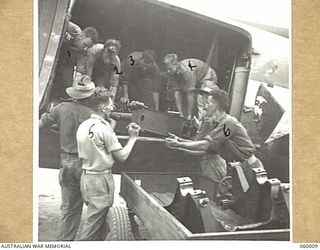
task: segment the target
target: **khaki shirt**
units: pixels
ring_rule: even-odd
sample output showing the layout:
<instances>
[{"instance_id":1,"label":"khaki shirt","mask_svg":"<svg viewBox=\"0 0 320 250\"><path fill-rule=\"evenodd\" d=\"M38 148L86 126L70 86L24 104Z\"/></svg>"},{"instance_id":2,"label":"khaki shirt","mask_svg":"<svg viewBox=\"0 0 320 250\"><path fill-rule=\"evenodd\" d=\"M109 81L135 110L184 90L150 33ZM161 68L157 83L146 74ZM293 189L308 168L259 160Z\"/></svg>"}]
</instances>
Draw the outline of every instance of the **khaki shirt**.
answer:
<instances>
[{"instance_id":1,"label":"khaki shirt","mask_svg":"<svg viewBox=\"0 0 320 250\"><path fill-rule=\"evenodd\" d=\"M79 55L77 62L77 72L91 76L97 87L98 86L102 86L106 87L113 86L117 87L119 82L119 76L122 72L120 59L118 55L113 55L107 63L103 62L102 57L104 46L103 44L97 43L90 48Z\"/></svg>"},{"instance_id":2,"label":"khaki shirt","mask_svg":"<svg viewBox=\"0 0 320 250\"><path fill-rule=\"evenodd\" d=\"M217 153L227 161L231 162L234 161L243 161L251 156L256 150L256 149L242 124L235 118L229 115L225 115L218 123L216 127L205 136L204 139L210 141L210 151Z\"/></svg>"},{"instance_id":3,"label":"khaki shirt","mask_svg":"<svg viewBox=\"0 0 320 250\"><path fill-rule=\"evenodd\" d=\"M83 122L79 127L77 133L77 138L79 158L82 160L82 168L88 170L100 172L104 171L111 168L114 164L114 160L112 154L113 151L121 150L122 147L117 138L116 135L108 122L99 116L92 114L90 118Z\"/></svg>"},{"instance_id":4,"label":"khaki shirt","mask_svg":"<svg viewBox=\"0 0 320 250\"><path fill-rule=\"evenodd\" d=\"M45 113L41 116L41 120L45 127L49 127L54 124L58 125L60 133L60 142L61 152L68 153L77 153L78 151L77 149L76 134L78 127L82 122L89 118L92 113L92 109L82 104L80 100L76 102L63 102L57 105L51 110L49 112Z\"/></svg>"},{"instance_id":5,"label":"khaki shirt","mask_svg":"<svg viewBox=\"0 0 320 250\"><path fill-rule=\"evenodd\" d=\"M185 59L180 62L177 70L176 74L172 76L170 74L168 84L170 88L174 91L190 92L196 89L201 89L205 87L211 88L212 90L217 83L218 79L215 70L210 67L200 60L192 58L188 59Z\"/></svg>"},{"instance_id":6,"label":"khaki shirt","mask_svg":"<svg viewBox=\"0 0 320 250\"><path fill-rule=\"evenodd\" d=\"M127 85L131 88L135 88L141 91L147 90L148 92L159 93L160 91L161 80L160 71L158 66L154 60L147 63L143 58L143 52L139 51L134 51L129 54L126 59L123 63L123 74L121 77L121 82L123 85ZM139 67L139 63L143 63L146 67L145 69L141 69L141 67Z\"/></svg>"}]
</instances>

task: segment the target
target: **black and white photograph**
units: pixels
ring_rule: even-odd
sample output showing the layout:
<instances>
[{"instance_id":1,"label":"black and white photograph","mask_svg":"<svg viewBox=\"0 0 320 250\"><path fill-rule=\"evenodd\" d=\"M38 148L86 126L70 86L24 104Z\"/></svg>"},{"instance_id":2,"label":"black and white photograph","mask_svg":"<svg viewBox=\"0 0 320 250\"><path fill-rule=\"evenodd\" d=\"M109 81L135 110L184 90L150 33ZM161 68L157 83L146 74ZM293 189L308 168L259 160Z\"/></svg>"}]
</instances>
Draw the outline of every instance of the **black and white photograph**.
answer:
<instances>
[{"instance_id":1,"label":"black and white photograph","mask_svg":"<svg viewBox=\"0 0 320 250\"><path fill-rule=\"evenodd\" d=\"M259 0L196 0L35 0L38 11L35 15L38 48L35 67L37 76L34 97L38 103L35 129L38 134L38 144L33 149L39 153L34 172L34 192L36 212L34 222L35 242L98 241L209 240L245 243L249 241L288 242L292 241L291 146L291 0Z\"/></svg>"}]
</instances>

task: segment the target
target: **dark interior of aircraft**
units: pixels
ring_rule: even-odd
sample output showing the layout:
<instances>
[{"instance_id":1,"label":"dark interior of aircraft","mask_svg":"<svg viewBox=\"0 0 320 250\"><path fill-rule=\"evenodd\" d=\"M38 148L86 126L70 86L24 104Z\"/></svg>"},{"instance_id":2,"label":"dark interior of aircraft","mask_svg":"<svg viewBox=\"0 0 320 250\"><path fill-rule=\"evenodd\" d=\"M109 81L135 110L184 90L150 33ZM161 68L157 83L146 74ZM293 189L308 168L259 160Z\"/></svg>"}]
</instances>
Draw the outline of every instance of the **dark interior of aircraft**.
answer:
<instances>
[{"instance_id":1,"label":"dark interior of aircraft","mask_svg":"<svg viewBox=\"0 0 320 250\"><path fill-rule=\"evenodd\" d=\"M164 55L171 53L176 53L181 60L187 58L196 58L208 62L216 71L218 75L220 88L227 90L234 65L234 59L241 45L241 37L234 31L223 29L205 17L200 18L191 15L185 11L178 10L173 5L168 8L169 4L156 4L152 1L130 0L115 1L107 0L78 0L75 5L72 14L72 21L76 23L82 28L90 26L95 27L100 34L100 43L109 38L115 38L121 41L122 45L120 53L120 57L122 60L132 51L151 49L155 51L157 55L157 61L161 69L164 70L162 63ZM216 39L212 60L207 58L210 49L214 41L216 35L218 35L218 39Z\"/></svg>"},{"instance_id":2,"label":"dark interior of aircraft","mask_svg":"<svg viewBox=\"0 0 320 250\"><path fill-rule=\"evenodd\" d=\"M124 60L130 52L151 49L157 53L157 63L164 72L163 57L169 53L176 53L181 60L187 58L197 58L209 63L217 72L220 89L228 90L236 66L241 68L243 62L248 62L242 58L243 54L247 49L249 39L244 32L242 34L240 28L234 29L230 26L218 21L166 4L150 0L77 0L74 6L71 20L82 28L90 26L95 27L100 34L99 43L111 38L115 38L121 41L120 59ZM263 159L268 170L273 169L269 172L271 177L276 176L282 180L288 181L289 177L287 168L270 167L276 165L288 165L288 136L275 145L272 150L266 148L264 153L258 156ZM40 9L44 10L39 17L39 31L45 30L46 32L39 35L39 61L42 62L45 55L46 47L54 17L56 1L52 0L43 0L39 2ZM214 43L212 58L208 57L209 51ZM46 95L50 96L50 87L46 90ZM40 110L40 114L46 110L47 106ZM276 154L277 160L273 159ZM41 5L47 7L42 9Z\"/></svg>"}]
</instances>

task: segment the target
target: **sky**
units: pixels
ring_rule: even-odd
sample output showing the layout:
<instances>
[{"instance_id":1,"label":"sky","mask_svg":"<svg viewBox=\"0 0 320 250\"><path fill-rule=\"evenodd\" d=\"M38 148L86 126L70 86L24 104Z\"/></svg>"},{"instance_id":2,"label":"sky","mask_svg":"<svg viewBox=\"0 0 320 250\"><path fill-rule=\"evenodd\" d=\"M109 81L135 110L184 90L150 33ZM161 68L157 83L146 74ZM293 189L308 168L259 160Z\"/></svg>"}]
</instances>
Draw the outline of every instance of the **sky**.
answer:
<instances>
[{"instance_id":1,"label":"sky","mask_svg":"<svg viewBox=\"0 0 320 250\"><path fill-rule=\"evenodd\" d=\"M232 18L252 22L273 26L285 28L289 28L291 21L291 0L161 0L161 1L187 9L210 17L215 17Z\"/></svg>"}]
</instances>

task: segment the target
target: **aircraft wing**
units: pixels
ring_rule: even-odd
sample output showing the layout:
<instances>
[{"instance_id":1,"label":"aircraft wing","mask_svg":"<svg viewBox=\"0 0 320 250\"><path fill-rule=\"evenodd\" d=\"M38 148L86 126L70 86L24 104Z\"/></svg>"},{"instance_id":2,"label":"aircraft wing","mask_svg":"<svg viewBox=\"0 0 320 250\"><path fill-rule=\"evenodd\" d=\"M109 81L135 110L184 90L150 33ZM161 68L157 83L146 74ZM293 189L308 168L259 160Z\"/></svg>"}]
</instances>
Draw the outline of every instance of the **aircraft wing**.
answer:
<instances>
[{"instance_id":1,"label":"aircraft wing","mask_svg":"<svg viewBox=\"0 0 320 250\"><path fill-rule=\"evenodd\" d=\"M246 24L259 29L276 34L277 35L281 36L285 38L289 38L289 29L280 27L278 27L267 25L251 22L232 18L232 20L234 20L238 22Z\"/></svg>"}]
</instances>

